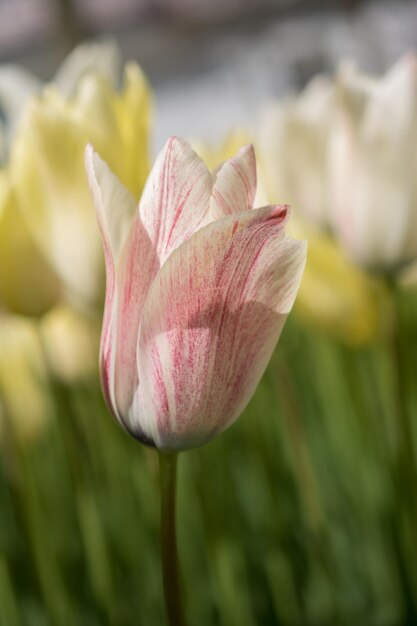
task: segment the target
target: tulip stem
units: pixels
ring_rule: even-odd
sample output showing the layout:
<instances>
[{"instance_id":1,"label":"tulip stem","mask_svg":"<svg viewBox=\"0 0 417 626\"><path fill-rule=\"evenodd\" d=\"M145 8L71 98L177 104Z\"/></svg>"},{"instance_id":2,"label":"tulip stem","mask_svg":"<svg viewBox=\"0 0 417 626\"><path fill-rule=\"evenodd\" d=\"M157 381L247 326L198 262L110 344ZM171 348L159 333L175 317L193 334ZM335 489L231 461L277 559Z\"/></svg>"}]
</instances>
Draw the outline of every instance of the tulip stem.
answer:
<instances>
[{"instance_id":1,"label":"tulip stem","mask_svg":"<svg viewBox=\"0 0 417 626\"><path fill-rule=\"evenodd\" d=\"M158 452L160 469L161 497L161 554L165 605L167 618L169 626L185 626L182 601L176 531L176 517L175 513L176 495L177 454Z\"/></svg>"},{"instance_id":2,"label":"tulip stem","mask_svg":"<svg viewBox=\"0 0 417 626\"><path fill-rule=\"evenodd\" d=\"M412 431L409 420L407 401L407 371L405 360L406 354L404 350L403 324L407 322L404 315L401 298L401 292L393 280L388 283L394 304L396 317L391 340L392 345L391 347L395 369L395 384L396 402L398 410L398 426L400 430L400 442L399 453L404 455L403 460L414 470L414 455Z\"/></svg>"}]
</instances>

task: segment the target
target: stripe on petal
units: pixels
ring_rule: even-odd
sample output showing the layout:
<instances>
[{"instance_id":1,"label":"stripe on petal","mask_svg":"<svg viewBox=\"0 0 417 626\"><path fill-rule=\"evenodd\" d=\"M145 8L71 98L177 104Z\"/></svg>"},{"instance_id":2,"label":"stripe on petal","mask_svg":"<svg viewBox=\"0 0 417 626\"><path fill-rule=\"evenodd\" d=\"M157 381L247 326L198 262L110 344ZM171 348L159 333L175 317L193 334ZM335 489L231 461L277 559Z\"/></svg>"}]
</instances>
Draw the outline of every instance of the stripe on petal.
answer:
<instances>
[{"instance_id":1,"label":"stripe on petal","mask_svg":"<svg viewBox=\"0 0 417 626\"><path fill-rule=\"evenodd\" d=\"M131 221L135 210L135 202L133 198L95 152L90 144L86 149L85 156L86 168L90 186L96 208L98 221L103 245L106 269L106 296L101 339L100 356L100 368L104 395L109 408L116 417L120 419L116 406L114 386L115 370L115 328L117 317L117 301L116 264Z\"/></svg>"},{"instance_id":2,"label":"stripe on petal","mask_svg":"<svg viewBox=\"0 0 417 626\"><path fill-rule=\"evenodd\" d=\"M254 150L252 145L247 145L242 147L234 157L224 162L214 174L215 180L210 201L210 216L211 220L219 219L230 214L242 212L252 209L255 198L256 190L256 163Z\"/></svg>"},{"instance_id":3,"label":"stripe on petal","mask_svg":"<svg viewBox=\"0 0 417 626\"><path fill-rule=\"evenodd\" d=\"M138 390L139 384L136 354L139 328L143 307L151 284L160 267L158 257L138 214L133 223L128 238L121 255L116 272L117 276L118 307L117 324L117 345L115 369L115 394L118 410L124 421L127 429L141 439L143 434L139 423L133 424L132 420L134 397Z\"/></svg>"},{"instance_id":4,"label":"stripe on petal","mask_svg":"<svg viewBox=\"0 0 417 626\"><path fill-rule=\"evenodd\" d=\"M305 260L306 243L289 240L285 235L284 227L287 211L286 207L267 207L217 220L201 229L171 255L153 282L145 304L139 333L138 366L142 395L142 412L148 423L145 428L159 447L169 449L192 447L215 436L236 419L251 397L272 353L296 294Z\"/></svg>"},{"instance_id":5,"label":"stripe on petal","mask_svg":"<svg viewBox=\"0 0 417 626\"><path fill-rule=\"evenodd\" d=\"M104 249L106 268L106 298L102 332L100 355L102 383L105 397L110 410L125 427L130 430L129 417L138 385L136 358L136 350L138 331L142 309L150 284L159 268L159 263L148 236L140 220L133 197L89 145L86 152L86 164L90 185L95 202ZM141 436L138 428L134 434Z\"/></svg>"},{"instance_id":6,"label":"stripe on petal","mask_svg":"<svg viewBox=\"0 0 417 626\"><path fill-rule=\"evenodd\" d=\"M212 177L206 166L191 148L187 142L176 137L171 137L157 158L155 164L147 181L140 203L140 213L142 221L162 264L172 250L192 235L207 216L209 209L209 201L212 185Z\"/></svg>"}]
</instances>

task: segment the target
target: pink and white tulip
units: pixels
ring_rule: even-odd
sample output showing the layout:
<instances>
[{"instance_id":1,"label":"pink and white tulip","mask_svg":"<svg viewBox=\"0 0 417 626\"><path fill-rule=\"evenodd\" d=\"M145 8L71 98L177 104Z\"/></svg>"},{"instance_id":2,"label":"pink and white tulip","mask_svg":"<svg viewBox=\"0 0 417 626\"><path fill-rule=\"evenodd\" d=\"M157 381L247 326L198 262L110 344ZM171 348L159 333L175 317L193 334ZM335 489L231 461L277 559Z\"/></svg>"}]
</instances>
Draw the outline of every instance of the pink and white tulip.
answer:
<instances>
[{"instance_id":1,"label":"pink and white tulip","mask_svg":"<svg viewBox=\"0 0 417 626\"><path fill-rule=\"evenodd\" d=\"M104 246L107 284L100 359L103 388L108 407L128 432L140 440L165 450L187 449L208 441L233 423L248 403L267 365L296 296L306 257L306 243L286 238L284 227L288 214L287 206L271 206L253 209L256 186L256 165L253 147L246 146L212 173L185 141L172 136L158 157L146 185L137 210L134 199L89 145L86 152L86 164Z\"/></svg>"}]
</instances>

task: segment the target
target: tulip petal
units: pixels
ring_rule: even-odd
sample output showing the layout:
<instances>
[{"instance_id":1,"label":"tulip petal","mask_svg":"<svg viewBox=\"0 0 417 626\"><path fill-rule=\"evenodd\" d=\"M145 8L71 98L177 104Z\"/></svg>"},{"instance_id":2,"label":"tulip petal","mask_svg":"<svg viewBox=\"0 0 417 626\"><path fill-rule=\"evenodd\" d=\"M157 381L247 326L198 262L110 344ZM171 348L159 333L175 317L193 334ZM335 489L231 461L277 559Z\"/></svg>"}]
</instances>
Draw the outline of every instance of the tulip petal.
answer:
<instances>
[{"instance_id":1,"label":"tulip petal","mask_svg":"<svg viewBox=\"0 0 417 626\"><path fill-rule=\"evenodd\" d=\"M141 195L148 175L151 169L151 162L149 156L149 130L152 120L152 93L146 77L135 63L130 62L125 66L123 90L113 102L119 130L122 141L123 148L118 155L118 167L115 171L122 181L138 200Z\"/></svg>"},{"instance_id":2,"label":"tulip petal","mask_svg":"<svg viewBox=\"0 0 417 626\"><path fill-rule=\"evenodd\" d=\"M64 96L68 98L73 97L81 79L89 73L99 75L109 80L111 84L115 84L121 71L121 62L120 53L116 42L110 39L105 41L80 44L65 58L54 77L53 82Z\"/></svg>"},{"instance_id":3,"label":"tulip petal","mask_svg":"<svg viewBox=\"0 0 417 626\"><path fill-rule=\"evenodd\" d=\"M151 284L160 267L158 257L138 214L134 221L116 269L117 291L118 296L116 325L117 329L115 373L115 396L117 408L121 416L127 421L125 425L128 429L129 417L139 383L137 367L137 342L143 307ZM145 440L143 433L135 432L138 438Z\"/></svg>"},{"instance_id":4,"label":"tulip petal","mask_svg":"<svg viewBox=\"0 0 417 626\"><path fill-rule=\"evenodd\" d=\"M159 268L159 262L146 231L141 222L133 197L90 146L86 149L86 164L91 188L96 206L105 255L107 283L106 288L106 299L101 342L101 364L102 382L106 400L111 411L123 425L129 413L138 384L136 361L136 351L138 332L143 305L151 283Z\"/></svg>"},{"instance_id":5,"label":"tulip petal","mask_svg":"<svg viewBox=\"0 0 417 626\"><path fill-rule=\"evenodd\" d=\"M98 221L102 238L106 269L106 297L101 340L100 354L103 391L110 410L118 417L114 388L115 376L117 313L117 296L116 265L131 222L136 208L134 199L94 151L93 147L89 145L86 150L85 157L86 167L90 186L97 212Z\"/></svg>"},{"instance_id":6,"label":"tulip petal","mask_svg":"<svg viewBox=\"0 0 417 626\"><path fill-rule=\"evenodd\" d=\"M227 160L214 172L215 180L210 201L210 214L211 220L219 219L230 214L242 212L252 209L256 192L256 162L254 150L252 145L246 145L241 148L235 157Z\"/></svg>"},{"instance_id":7,"label":"tulip petal","mask_svg":"<svg viewBox=\"0 0 417 626\"><path fill-rule=\"evenodd\" d=\"M117 261L126 238L133 218L136 212L136 203L132 195L120 182L94 150L91 144L86 147L85 157L86 167L90 186L96 207L98 220L103 239L108 247L112 260Z\"/></svg>"},{"instance_id":8,"label":"tulip petal","mask_svg":"<svg viewBox=\"0 0 417 626\"><path fill-rule=\"evenodd\" d=\"M369 79L356 73L340 76L341 114L332 131L329 152L329 186L332 226L350 256L358 263L369 269L380 271L392 271L414 260L417 254L417 214L415 210L417 157L415 147L417 139L417 130L414 122L417 112L417 60L414 54L408 54L398 61L382 79L373 81L373 89L368 88ZM359 93L361 106L351 107L350 102L359 99Z\"/></svg>"},{"instance_id":9,"label":"tulip petal","mask_svg":"<svg viewBox=\"0 0 417 626\"><path fill-rule=\"evenodd\" d=\"M161 263L167 258L171 251L191 236L194 231L201 225L208 214L209 208L209 201L212 185L212 176L203 162L185 141L176 137L170 137L157 159L145 186L140 205L141 220L147 231L154 248L157 252Z\"/></svg>"},{"instance_id":10,"label":"tulip petal","mask_svg":"<svg viewBox=\"0 0 417 626\"><path fill-rule=\"evenodd\" d=\"M53 306L61 297L60 283L53 269L44 257L32 236L30 229L22 213L6 170L0 170L0 296L1 308L25 316L41 316Z\"/></svg>"},{"instance_id":11,"label":"tulip petal","mask_svg":"<svg viewBox=\"0 0 417 626\"><path fill-rule=\"evenodd\" d=\"M305 260L306 243L289 240L285 235L284 228L288 207L266 207L217 220L201 229L172 253L152 283L143 311L138 342L138 366L140 387L135 416L140 423L130 423L131 431L140 427L158 447L165 449L183 449L197 445L215 436L234 421L249 401L269 360L296 295Z\"/></svg>"}]
</instances>

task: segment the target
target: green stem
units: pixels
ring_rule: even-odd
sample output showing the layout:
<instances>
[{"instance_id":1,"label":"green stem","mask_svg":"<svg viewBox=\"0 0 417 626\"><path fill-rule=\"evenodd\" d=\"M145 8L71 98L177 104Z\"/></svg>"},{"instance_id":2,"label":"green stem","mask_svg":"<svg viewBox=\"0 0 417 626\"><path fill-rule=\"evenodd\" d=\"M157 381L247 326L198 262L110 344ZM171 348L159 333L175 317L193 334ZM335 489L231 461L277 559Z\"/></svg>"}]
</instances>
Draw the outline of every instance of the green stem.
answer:
<instances>
[{"instance_id":1,"label":"green stem","mask_svg":"<svg viewBox=\"0 0 417 626\"><path fill-rule=\"evenodd\" d=\"M391 340L391 346L392 356L395 368L395 397L397 409L397 419L399 439L393 470L394 484L398 504L393 511L390 524L393 540L394 553L396 557L399 577L403 592L405 609L407 616L407 623L416 623L417 615L417 606L412 582L413 578L413 567L415 560L410 552L409 536L412 536L409 529L414 529L417 517L417 508L414 496L417 477L413 439L413 435L407 401L407 379L408 369L406 343L408 335L407 316L403 306L402 294L394 280L388 280L387 285L390 290L395 309L395 317Z\"/></svg>"},{"instance_id":2,"label":"green stem","mask_svg":"<svg viewBox=\"0 0 417 626\"><path fill-rule=\"evenodd\" d=\"M406 361L403 338L403 316L401 294L398 287L393 281L388 282L395 309L395 317L391 340L391 349L395 370L395 385L396 401L398 414L397 416L400 436L399 440L398 457L400 467L405 464L409 471L415 472L414 461L413 434L409 419L407 403L407 385L406 378L407 374Z\"/></svg>"},{"instance_id":3,"label":"green stem","mask_svg":"<svg viewBox=\"0 0 417 626\"><path fill-rule=\"evenodd\" d=\"M177 454L173 453L167 454L159 451L160 476L161 488L161 554L163 578L164 595L167 618L169 626L185 626L180 583L179 563L176 534L176 518L175 514Z\"/></svg>"}]
</instances>

